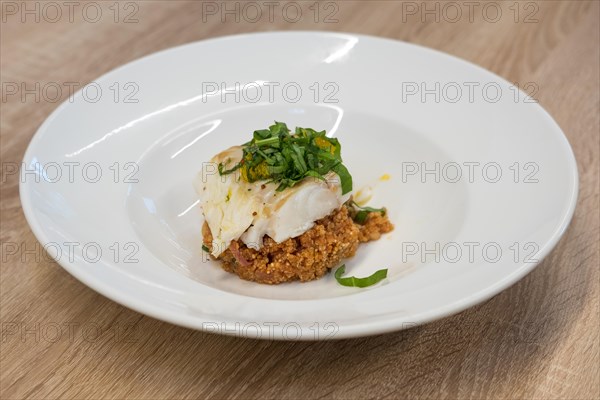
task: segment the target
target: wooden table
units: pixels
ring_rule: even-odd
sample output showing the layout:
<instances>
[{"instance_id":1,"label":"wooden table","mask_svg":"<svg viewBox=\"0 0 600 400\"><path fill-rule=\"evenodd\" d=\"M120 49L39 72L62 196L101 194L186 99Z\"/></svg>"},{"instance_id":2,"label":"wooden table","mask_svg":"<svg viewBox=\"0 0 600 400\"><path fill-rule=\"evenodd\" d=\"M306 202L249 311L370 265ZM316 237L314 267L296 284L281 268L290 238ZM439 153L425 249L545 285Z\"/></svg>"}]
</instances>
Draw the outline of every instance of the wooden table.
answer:
<instances>
[{"instance_id":1,"label":"wooden table","mask_svg":"<svg viewBox=\"0 0 600 400\"><path fill-rule=\"evenodd\" d=\"M507 2L500 5L476 1L472 3L370 1L306 2L276 2L271 6L260 1L251 6L236 3L177 1L103 2L59 4L61 15L48 2L2 2L1 47L1 151L3 167L1 201L2 230L0 398L321 398L487 398L590 399L600 397L599 362L599 3L584 1ZM17 177L8 170L21 160L29 140L45 118L69 95L65 89L57 102L48 83L87 83L117 66L152 52L192 41L243 32L306 29L358 32L403 40L442 50L480 65L521 86L529 82L539 89L534 95L563 128L575 152L580 172L580 193L574 219L560 243L532 274L487 302L459 314L425 326L369 338L324 342L271 342L220 336L184 329L146 317L114 303L81 284L35 249L32 254L14 254L12 243L33 250L37 243L25 220L20 206ZM34 91L27 94L20 91L22 83ZM302 19L296 23L297 7L302 9ZM12 87L16 82L20 92L12 95ZM256 4L263 10L257 22ZM220 16L225 7L235 13Z\"/></svg>"}]
</instances>

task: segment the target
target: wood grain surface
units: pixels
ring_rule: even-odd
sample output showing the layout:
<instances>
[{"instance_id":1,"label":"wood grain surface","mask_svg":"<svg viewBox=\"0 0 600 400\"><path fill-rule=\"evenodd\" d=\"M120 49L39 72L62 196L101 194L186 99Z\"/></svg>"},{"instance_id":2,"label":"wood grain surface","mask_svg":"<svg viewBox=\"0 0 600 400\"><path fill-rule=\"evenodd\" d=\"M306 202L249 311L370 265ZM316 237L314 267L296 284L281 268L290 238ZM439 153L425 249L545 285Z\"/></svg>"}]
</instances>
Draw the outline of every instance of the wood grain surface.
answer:
<instances>
[{"instance_id":1,"label":"wood grain surface","mask_svg":"<svg viewBox=\"0 0 600 400\"><path fill-rule=\"evenodd\" d=\"M600 241L599 172L600 13L597 1L484 2L456 2L462 9L460 17L444 2L354 1L320 2L316 16L313 2L297 2L282 12L286 2L277 2L271 19L263 2L256 2L265 14L254 23L255 13L234 2L154 1L126 2L75 2L72 19L67 5L59 1L61 17L44 2L2 2L0 42L2 92L0 145L3 169L1 190L2 250L0 316L2 325L0 399L116 398L358 398L459 398L596 399L600 398L599 341L599 245ZM535 96L563 129L575 151L580 175L580 193L573 221L555 250L526 278L485 303L443 320L400 332L359 339L324 342L273 342L227 337L180 328L133 312L93 292L47 258L13 252L12 243L32 250L37 243L24 218L18 194L18 178L7 169L20 162L33 133L69 93L65 90L58 101L52 101L54 94L9 95L10 83L35 88L36 84L75 82L84 85L113 68L149 53L197 40L235 33L291 29L341 31L364 33L421 44L474 62L519 85L530 82L538 88ZM240 7L237 15L219 16L221 7ZM292 7L299 5L304 13L297 23ZM94 23L98 6L102 16ZM503 14L497 19L496 5Z\"/></svg>"}]
</instances>

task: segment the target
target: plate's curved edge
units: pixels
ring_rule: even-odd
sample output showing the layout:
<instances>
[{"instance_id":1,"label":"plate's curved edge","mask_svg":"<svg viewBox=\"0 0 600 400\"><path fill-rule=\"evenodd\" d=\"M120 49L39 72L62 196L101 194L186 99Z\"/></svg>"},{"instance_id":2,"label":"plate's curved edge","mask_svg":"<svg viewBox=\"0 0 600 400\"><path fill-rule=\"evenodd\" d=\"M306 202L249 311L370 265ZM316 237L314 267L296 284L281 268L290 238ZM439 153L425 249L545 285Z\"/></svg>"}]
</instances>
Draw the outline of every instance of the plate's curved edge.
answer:
<instances>
[{"instance_id":1,"label":"plate's curved edge","mask_svg":"<svg viewBox=\"0 0 600 400\"><path fill-rule=\"evenodd\" d=\"M544 260L563 236L572 220L577 203L579 188L579 175L576 159L572 148L564 132L548 112L537 102L535 107L541 110L546 119L552 123L560 133L559 137L567 151L568 161L571 165L573 186L570 195L569 206L564 215L561 223L539 252L539 261L535 263L523 264L515 272L493 285L456 302L445 305L414 316L409 321L404 318L392 318L385 324L367 324L344 325L334 337L320 337L312 339L310 335L302 336L302 340L341 339L374 335L396 331L420 325L456 314L493 297L522 279ZM419 45L398 40L368 35L342 32L294 30L296 31L275 31L255 33L245 33L211 38L187 43L165 49L140 57L109 71L98 77L95 81L101 80L113 73L141 61L164 53L178 50L201 43L230 40L255 36L286 35L296 35L301 34L346 37L350 36L405 45L436 54L478 69L500 81L508 83L506 79L472 62L444 52ZM143 302L136 302L134 297L112 291L109 286L90 279L75 266L61 259L55 261L75 278L98 293L128 308L154 318L188 328L206 331L203 326L208 320L196 320L192 322L183 318L176 318L168 313L145 307ZM26 195L27 182L19 180L19 195L25 218L38 241L45 242L47 238L33 211L29 196ZM49 115L35 132L23 156L23 163L27 161L34 147L54 118L70 103L66 100ZM250 329L240 336L233 325L226 323L224 329L219 330L219 334L252 338L262 338L262 331ZM272 335L264 339L287 340L281 327L273 327ZM80 89L73 95L76 96L84 89Z\"/></svg>"}]
</instances>

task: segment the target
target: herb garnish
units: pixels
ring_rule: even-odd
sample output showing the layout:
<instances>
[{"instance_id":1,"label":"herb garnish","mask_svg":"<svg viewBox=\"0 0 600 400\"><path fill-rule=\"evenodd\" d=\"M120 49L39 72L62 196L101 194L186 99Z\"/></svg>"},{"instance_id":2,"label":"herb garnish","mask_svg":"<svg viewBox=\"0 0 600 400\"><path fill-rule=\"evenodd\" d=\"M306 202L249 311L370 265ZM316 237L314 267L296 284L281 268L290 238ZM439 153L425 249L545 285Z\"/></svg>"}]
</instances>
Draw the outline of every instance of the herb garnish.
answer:
<instances>
[{"instance_id":1,"label":"herb garnish","mask_svg":"<svg viewBox=\"0 0 600 400\"><path fill-rule=\"evenodd\" d=\"M386 216L386 209L384 208L376 209L378 208L367 207L363 207L359 206L356 202L352 201L351 205L359 209L359 210L355 215L353 219L354 219L354 221L360 224L364 224L369 213L374 212L378 212L382 214L382 216Z\"/></svg>"},{"instance_id":2,"label":"herb garnish","mask_svg":"<svg viewBox=\"0 0 600 400\"><path fill-rule=\"evenodd\" d=\"M342 278L341 276L345 273L345 264L343 264L335 271L334 276L338 283L344 286L364 288L365 287L371 286L379 282L387 277L387 269L382 269L377 271L371 275L363 278L349 277Z\"/></svg>"},{"instance_id":3,"label":"herb garnish","mask_svg":"<svg viewBox=\"0 0 600 400\"><path fill-rule=\"evenodd\" d=\"M210 252L209 248L205 245L203 243L202 248L202 250L206 252Z\"/></svg>"},{"instance_id":4,"label":"herb garnish","mask_svg":"<svg viewBox=\"0 0 600 400\"><path fill-rule=\"evenodd\" d=\"M297 127L292 135L285 123L277 122L267 129L254 131L252 140L243 145L243 155L241 161L228 170L224 164L219 163L218 170L220 175L226 175L240 169L242 179L251 183L262 180L279 184L276 191L281 191L296 184L307 177L325 180L324 175L331 171L335 172L340 178L342 194L346 194L352 190L352 177L342 162L341 153L341 146L338 139L327 137L325 131L318 132L312 129Z\"/></svg>"}]
</instances>

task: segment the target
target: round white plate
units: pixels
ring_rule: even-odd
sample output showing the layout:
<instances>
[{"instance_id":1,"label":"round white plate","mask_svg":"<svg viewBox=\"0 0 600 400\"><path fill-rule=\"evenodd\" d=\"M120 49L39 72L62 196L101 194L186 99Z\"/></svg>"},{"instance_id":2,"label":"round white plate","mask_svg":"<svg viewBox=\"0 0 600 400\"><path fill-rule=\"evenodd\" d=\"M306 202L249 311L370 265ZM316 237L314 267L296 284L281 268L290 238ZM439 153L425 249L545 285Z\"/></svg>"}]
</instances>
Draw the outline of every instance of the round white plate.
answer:
<instances>
[{"instance_id":1,"label":"round white plate","mask_svg":"<svg viewBox=\"0 0 600 400\"><path fill-rule=\"evenodd\" d=\"M23 210L34 233L50 254L75 278L111 299L147 315L187 327L225 334L267 338L305 340L353 337L397 330L453 314L487 299L521 279L555 246L573 215L578 189L577 169L572 150L557 124L535 101L498 76L465 61L415 45L368 36L318 32L273 32L226 37L194 43L149 55L102 76L59 107L38 130L25 154L20 189ZM253 130L266 127L276 120L295 126L323 129L340 138L344 160L354 178L355 189L371 187L371 206L386 206L396 229L378 241L361 246L356 256L346 262L347 275L365 276L383 267L389 268L388 280L367 289L341 287L331 274L317 281L269 286L243 281L225 272L201 251L202 216L191 184L194 176L212 155L229 146L247 141Z\"/></svg>"}]
</instances>

